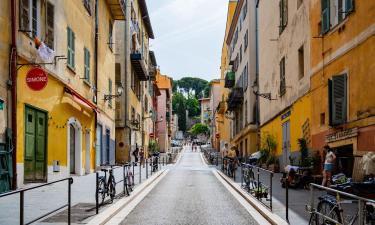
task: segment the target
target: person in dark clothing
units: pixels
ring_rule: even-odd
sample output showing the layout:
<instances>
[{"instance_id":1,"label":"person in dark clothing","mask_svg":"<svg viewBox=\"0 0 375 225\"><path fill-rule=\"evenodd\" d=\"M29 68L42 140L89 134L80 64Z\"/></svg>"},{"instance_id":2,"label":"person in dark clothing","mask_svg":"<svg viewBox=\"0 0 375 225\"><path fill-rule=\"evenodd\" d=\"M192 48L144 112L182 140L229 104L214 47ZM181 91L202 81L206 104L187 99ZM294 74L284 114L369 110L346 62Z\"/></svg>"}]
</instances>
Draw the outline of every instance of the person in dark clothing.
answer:
<instances>
[{"instance_id":1,"label":"person in dark clothing","mask_svg":"<svg viewBox=\"0 0 375 225\"><path fill-rule=\"evenodd\" d=\"M136 148L133 152L133 155L135 159L135 163L139 162L138 161L138 158L139 150L137 146Z\"/></svg>"}]
</instances>

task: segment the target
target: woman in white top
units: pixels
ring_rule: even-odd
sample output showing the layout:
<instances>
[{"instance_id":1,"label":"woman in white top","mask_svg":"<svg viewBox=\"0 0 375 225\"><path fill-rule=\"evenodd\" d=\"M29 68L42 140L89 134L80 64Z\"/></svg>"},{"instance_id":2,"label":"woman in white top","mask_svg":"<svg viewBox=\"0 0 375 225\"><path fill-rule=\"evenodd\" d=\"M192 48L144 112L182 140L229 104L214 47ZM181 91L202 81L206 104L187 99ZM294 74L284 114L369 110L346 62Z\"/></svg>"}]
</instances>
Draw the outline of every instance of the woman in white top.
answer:
<instances>
[{"instance_id":1,"label":"woman in white top","mask_svg":"<svg viewBox=\"0 0 375 225\"><path fill-rule=\"evenodd\" d=\"M331 148L328 146L324 146L325 155L325 159L323 173L323 177L322 186L327 186L331 185L331 179L334 162L336 158L336 156L333 152Z\"/></svg>"}]
</instances>

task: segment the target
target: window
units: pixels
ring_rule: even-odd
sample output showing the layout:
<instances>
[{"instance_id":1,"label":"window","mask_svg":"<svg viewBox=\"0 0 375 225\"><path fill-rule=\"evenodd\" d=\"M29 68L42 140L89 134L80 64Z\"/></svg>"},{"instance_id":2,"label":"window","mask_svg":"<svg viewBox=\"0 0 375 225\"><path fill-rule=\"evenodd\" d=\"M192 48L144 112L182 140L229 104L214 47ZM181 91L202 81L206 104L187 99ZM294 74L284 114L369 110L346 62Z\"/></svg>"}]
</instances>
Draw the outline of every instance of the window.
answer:
<instances>
[{"instance_id":1,"label":"window","mask_svg":"<svg viewBox=\"0 0 375 225\"><path fill-rule=\"evenodd\" d=\"M246 52L248 45L248 30L246 30L246 32L244 36L244 52Z\"/></svg>"},{"instance_id":2,"label":"window","mask_svg":"<svg viewBox=\"0 0 375 225\"><path fill-rule=\"evenodd\" d=\"M88 49L86 48L84 48L84 79L86 82L90 82L90 53Z\"/></svg>"},{"instance_id":3,"label":"window","mask_svg":"<svg viewBox=\"0 0 375 225\"><path fill-rule=\"evenodd\" d=\"M46 21L46 36L45 43L49 48L54 49L54 5L53 5L49 2L47 2Z\"/></svg>"},{"instance_id":4,"label":"window","mask_svg":"<svg viewBox=\"0 0 375 225\"><path fill-rule=\"evenodd\" d=\"M244 91L246 91L248 86L248 77L249 79L248 75L249 77L248 70L248 63L247 63L244 69L243 73Z\"/></svg>"},{"instance_id":5,"label":"window","mask_svg":"<svg viewBox=\"0 0 375 225\"><path fill-rule=\"evenodd\" d=\"M144 110L147 114L148 112L148 99L146 95L144 97Z\"/></svg>"},{"instance_id":6,"label":"window","mask_svg":"<svg viewBox=\"0 0 375 225\"><path fill-rule=\"evenodd\" d=\"M245 102L244 106L245 105L244 120L245 126L248 122L248 118L247 120L248 116L247 118L248 111L247 102L246 100Z\"/></svg>"},{"instance_id":7,"label":"window","mask_svg":"<svg viewBox=\"0 0 375 225\"><path fill-rule=\"evenodd\" d=\"M280 22L279 29L279 34L281 34L283 32L287 25L288 19L288 0L280 0L279 5Z\"/></svg>"},{"instance_id":8,"label":"window","mask_svg":"<svg viewBox=\"0 0 375 225\"><path fill-rule=\"evenodd\" d=\"M113 48L113 25L112 21L109 21L109 27L108 40L108 44L110 49L112 50Z\"/></svg>"},{"instance_id":9,"label":"window","mask_svg":"<svg viewBox=\"0 0 375 225\"><path fill-rule=\"evenodd\" d=\"M242 20L245 20L247 13L248 8L247 7L247 0L246 0L243 8Z\"/></svg>"},{"instance_id":10,"label":"window","mask_svg":"<svg viewBox=\"0 0 375 225\"><path fill-rule=\"evenodd\" d=\"M67 29L67 40L68 44L67 49L68 49L67 58L67 63L68 67L69 67L74 70L75 68L75 35L71 28L69 26Z\"/></svg>"},{"instance_id":11,"label":"window","mask_svg":"<svg viewBox=\"0 0 375 225\"><path fill-rule=\"evenodd\" d=\"M339 23L343 21L354 9L354 0L321 0L321 21L322 19L321 28L321 33L323 34L327 33L330 29L330 28L335 26Z\"/></svg>"},{"instance_id":12,"label":"window","mask_svg":"<svg viewBox=\"0 0 375 225\"><path fill-rule=\"evenodd\" d=\"M331 126L340 125L346 122L347 118L347 75L345 74L341 74L343 75L338 75L334 76L328 81L329 103L329 121Z\"/></svg>"},{"instance_id":13,"label":"window","mask_svg":"<svg viewBox=\"0 0 375 225\"><path fill-rule=\"evenodd\" d=\"M91 15L91 0L83 0L83 4L88 13Z\"/></svg>"},{"instance_id":14,"label":"window","mask_svg":"<svg viewBox=\"0 0 375 225\"><path fill-rule=\"evenodd\" d=\"M303 45L299 48L298 53L298 58L299 74L299 79L302 79L304 76L304 47Z\"/></svg>"},{"instance_id":15,"label":"window","mask_svg":"<svg viewBox=\"0 0 375 225\"><path fill-rule=\"evenodd\" d=\"M40 20L40 4L39 0L21 0L20 3L20 26L22 31L25 32L29 33L30 37L34 37L38 36L39 32Z\"/></svg>"},{"instance_id":16,"label":"window","mask_svg":"<svg viewBox=\"0 0 375 225\"><path fill-rule=\"evenodd\" d=\"M280 62L280 89L279 93L280 91L280 96L283 96L285 94L286 90L285 72L285 57L283 57Z\"/></svg>"},{"instance_id":17,"label":"window","mask_svg":"<svg viewBox=\"0 0 375 225\"><path fill-rule=\"evenodd\" d=\"M109 95L112 95L112 80L110 79L108 79L108 89ZM111 97L108 101L108 105L111 109L112 107L112 99Z\"/></svg>"}]
</instances>

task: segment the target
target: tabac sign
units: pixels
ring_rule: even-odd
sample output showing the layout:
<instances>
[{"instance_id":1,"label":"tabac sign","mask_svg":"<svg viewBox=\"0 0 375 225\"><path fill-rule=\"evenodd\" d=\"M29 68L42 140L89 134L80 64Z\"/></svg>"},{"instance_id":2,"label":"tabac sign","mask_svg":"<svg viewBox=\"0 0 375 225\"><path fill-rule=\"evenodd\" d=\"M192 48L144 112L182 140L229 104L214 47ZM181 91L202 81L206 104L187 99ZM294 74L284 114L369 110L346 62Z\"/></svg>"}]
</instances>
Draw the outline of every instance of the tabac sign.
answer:
<instances>
[{"instance_id":1,"label":"tabac sign","mask_svg":"<svg viewBox=\"0 0 375 225\"><path fill-rule=\"evenodd\" d=\"M349 138L358 136L358 127L354 128L338 132L332 134L326 135L326 143L334 142L337 141L347 139Z\"/></svg>"},{"instance_id":2,"label":"tabac sign","mask_svg":"<svg viewBox=\"0 0 375 225\"><path fill-rule=\"evenodd\" d=\"M26 83L29 88L35 91L39 91L43 89L44 89L48 82L48 76L46 72L43 69L36 67L29 70L26 76Z\"/></svg>"}]
</instances>

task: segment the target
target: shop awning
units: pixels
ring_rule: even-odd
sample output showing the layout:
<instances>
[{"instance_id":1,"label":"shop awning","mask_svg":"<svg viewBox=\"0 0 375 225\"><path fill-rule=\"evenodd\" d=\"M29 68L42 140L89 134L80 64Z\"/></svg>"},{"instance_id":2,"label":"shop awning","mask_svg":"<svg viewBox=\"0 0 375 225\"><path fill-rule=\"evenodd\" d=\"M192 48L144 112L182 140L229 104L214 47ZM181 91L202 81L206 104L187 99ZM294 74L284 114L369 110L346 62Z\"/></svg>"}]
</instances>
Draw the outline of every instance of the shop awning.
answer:
<instances>
[{"instance_id":1,"label":"shop awning","mask_svg":"<svg viewBox=\"0 0 375 225\"><path fill-rule=\"evenodd\" d=\"M98 112L98 109L96 105L91 102L87 99L85 98L73 89L69 87L65 87L64 90L64 92L70 95L71 95L73 100L80 105L85 107L87 108L91 108L93 111Z\"/></svg>"}]
</instances>

